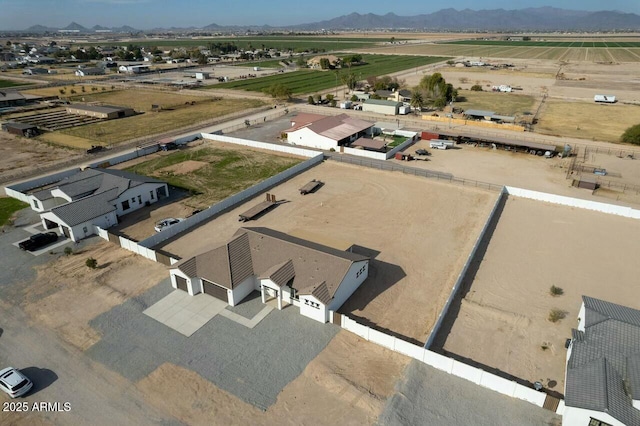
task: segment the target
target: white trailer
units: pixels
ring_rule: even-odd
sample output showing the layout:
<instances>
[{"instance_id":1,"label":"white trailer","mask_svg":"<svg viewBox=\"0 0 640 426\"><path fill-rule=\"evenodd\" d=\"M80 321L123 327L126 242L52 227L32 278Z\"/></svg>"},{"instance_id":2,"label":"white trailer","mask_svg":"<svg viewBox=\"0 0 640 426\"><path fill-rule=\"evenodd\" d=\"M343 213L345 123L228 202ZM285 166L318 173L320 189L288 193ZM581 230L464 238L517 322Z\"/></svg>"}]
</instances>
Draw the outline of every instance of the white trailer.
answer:
<instances>
[{"instance_id":1,"label":"white trailer","mask_svg":"<svg viewBox=\"0 0 640 426\"><path fill-rule=\"evenodd\" d=\"M617 98L613 95L595 95L594 97L594 101L596 102L603 103L615 103Z\"/></svg>"},{"instance_id":2,"label":"white trailer","mask_svg":"<svg viewBox=\"0 0 640 426\"><path fill-rule=\"evenodd\" d=\"M454 146L454 142L453 141L437 139L431 139L429 143L431 149L441 149L445 150Z\"/></svg>"},{"instance_id":3,"label":"white trailer","mask_svg":"<svg viewBox=\"0 0 640 426\"><path fill-rule=\"evenodd\" d=\"M352 105L352 102L350 101L344 101L340 103L340 108L343 109L351 109Z\"/></svg>"}]
</instances>

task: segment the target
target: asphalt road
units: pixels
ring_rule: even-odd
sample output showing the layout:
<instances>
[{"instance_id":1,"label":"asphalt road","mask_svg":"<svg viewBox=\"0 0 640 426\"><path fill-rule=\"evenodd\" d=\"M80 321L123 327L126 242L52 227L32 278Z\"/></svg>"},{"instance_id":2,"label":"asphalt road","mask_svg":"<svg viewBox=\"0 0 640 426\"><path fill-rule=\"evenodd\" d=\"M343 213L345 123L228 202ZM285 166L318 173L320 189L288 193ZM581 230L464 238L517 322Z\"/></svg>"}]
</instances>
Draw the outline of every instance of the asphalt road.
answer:
<instances>
[{"instance_id":1,"label":"asphalt road","mask_svg":"<svg viewBox=\"0 0 640 426\"><path fill-rule=\"evenodd\" d=\"M0 391L0 424L33 424L50 423L62 425L172 425L181 423L174 419L163 416L152 406L147 405L131 382L91 360L78 350L58 340L52 332L30 325L27 317L20 309L0 300L0 367L12 366L21 370L34 381L34 388L23 398L11 399ZM34 411L34 402L38 408L41 402L50 403L59 403L58 407L50 405L47 411ZM15 411L26 406L27 412Z\"/></svg>"}]
</instances>

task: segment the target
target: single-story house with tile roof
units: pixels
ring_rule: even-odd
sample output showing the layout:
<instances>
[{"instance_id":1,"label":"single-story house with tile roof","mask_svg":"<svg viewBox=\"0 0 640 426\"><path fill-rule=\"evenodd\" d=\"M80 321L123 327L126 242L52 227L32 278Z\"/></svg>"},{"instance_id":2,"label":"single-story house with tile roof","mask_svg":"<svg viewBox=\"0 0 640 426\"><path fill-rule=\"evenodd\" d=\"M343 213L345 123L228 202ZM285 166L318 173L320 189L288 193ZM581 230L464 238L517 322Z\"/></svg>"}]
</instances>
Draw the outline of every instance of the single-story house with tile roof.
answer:
<instances>
[{"instance_id":1,"label":"single-story house with tile roof","mask_svg":"<svg viewBox=\"0 0 640 426\"><path fill-rule=\"evenodd\" d=\"M359 138L363 136L372 134L373 123L351 117L346 114L342 114L335 116L325 116L314 114L299 114L291 120L292 127L283 131L287 139L290 144L307 146L324 150L337 149L338 147L347 145Z\"/></svg>"},{"instance_id":2,"label":"single-story house with tile roof","mask_svg":"<svg viewBox=\"0 0 640 426\"><path fill-rule=\"evenodd\" d=\"M363 102L362 111L374 112L377 113L391 115L398 115L399 109L403 104L402 102L386 100L378 99L368 99Z\"/></svg>"},{"instance_id":3,"label":"single-story house with tile roof","mask_svg":"<svg viewBox=\"0 0 640 426\"><path fill-rule=\"evenodd\" d=\"M88 168L58 182L52 186L30 193L28 197L32 209L40 214L44 229L58 227L61 233L76 241L95 234L95 225L105 229L118 223L118 217L157 202L160 198L168 196L167 184L159 180L119 170L98 169Z\"/></svg>"},{"instance_id":4,"label":"single-story house with tile roof","mask_svg":"<svg viewBox=\"0 0 640 426\"><path fill-rule=\"evenodd\" d=\"M280 310L284 304L298 305L301 314L324 323L329 320L329 310L336 311L362 283L368 276L369 258L348 251L344 251L319 244L264 227L241 227L226 244L174 264L170 271L172 286L194 295L201 293L209 294L234 306L255 290L260 291L263 303L274 297Z\"/></svg>"},{"instance_id":5,"label":"single-story house with tile roof","mask_svg":"<svg viewBox=\"0 0 640 426\"><path fill-rule=\"evenodd\" d=\"M579 313L578 328L573 330L567 354L567 365L565 383L565 406L562 425L567 426L600 425L623 426L640 425L640 311L583 295L583 303Z\"/></svg>"}]
</instances>

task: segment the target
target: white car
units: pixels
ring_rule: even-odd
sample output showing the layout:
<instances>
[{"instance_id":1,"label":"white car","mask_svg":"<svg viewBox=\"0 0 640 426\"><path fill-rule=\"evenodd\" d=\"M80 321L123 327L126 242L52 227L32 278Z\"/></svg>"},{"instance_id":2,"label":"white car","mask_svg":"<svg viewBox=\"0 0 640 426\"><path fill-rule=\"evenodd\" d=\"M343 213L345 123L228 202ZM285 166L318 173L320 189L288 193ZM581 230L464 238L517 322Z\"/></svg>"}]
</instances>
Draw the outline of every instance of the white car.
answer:
<instances>
[{"instance_id":1,"label":"white car","mask_svg":"<svg viewBox=\"0 0 640 426\"><path fill-rule=\"evenodd\" d=\"M33 384L31 381L18 370L12 367L8 367L0 371L0 389L6 393L12 398L17 398L27 393L32 388Z\"/></svg>"},{"instance_id":2,"label":"white car","mask_svg":"<svg viewBox=\"0 0 640 426\"><path fill-rule=\"evenodd\" d=\"M182 219L172 218L166 218L156 223L155 227L154 228L156 232L160 232L182 221Z\"/></svg>"}]
</instances>

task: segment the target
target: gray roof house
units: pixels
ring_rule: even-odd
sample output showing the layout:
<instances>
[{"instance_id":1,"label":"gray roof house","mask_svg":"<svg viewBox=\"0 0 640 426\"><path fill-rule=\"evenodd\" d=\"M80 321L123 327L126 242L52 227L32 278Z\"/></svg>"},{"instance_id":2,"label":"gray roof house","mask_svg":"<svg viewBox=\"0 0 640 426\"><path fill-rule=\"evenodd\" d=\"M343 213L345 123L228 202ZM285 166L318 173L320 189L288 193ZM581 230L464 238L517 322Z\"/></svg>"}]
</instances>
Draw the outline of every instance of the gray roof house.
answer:
<instances>
[{"instance_id":1,"label":"gray roof house","mask_svg":"<svg viewBox=\"0 0 640 426\"><path fill-rule=\"evenodd\" d=\"M580 311L578 328L573 330L571 342L567 356L567 365L565 385L565 410L563 416L563 425L617 425L640 426L640 311L583 295L583 303Z\"/></svg>"},{"instance_id":2,"label":"gray roof house","mask_svg":"<svg viewBox=\"0 0 640 426\"><path fill-rule=\"evenodd\" d=\"M281 310L284 302L300 307L300 313L322 322L327 322L329 310L337 310L365 279L368 273L368 257L315 243L264 227L241 227L228 242L221 246L182 261L172 266L172 282L175 288L187 291L191 294L207 293L232 305L240 303L244 297L255 290L260 291L263 302L272 296Z\"/></svg>"},{"instance_id":3,"label":"gray roof house","mask_svg":"<svg viewBox=\"0 0 640 426\"><path fill-rule=\"evenodd\" d=\"M118 223L118 217L156 202L162 197L168 196L167 184L156 179L138 175L126 171L88 168L63 179L45 188L40 188L30 193L28 198L32 209L40 213L43 225L47 229L58 227L61 233L76 241L96 233L96 226L105 229Z\"/></svg>"}]
</instances>

